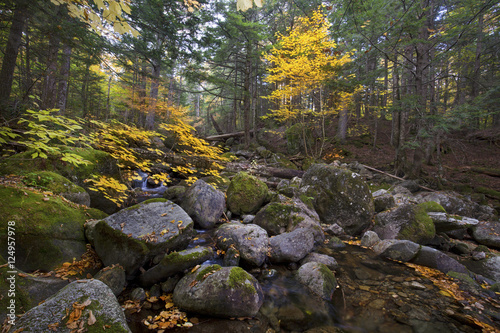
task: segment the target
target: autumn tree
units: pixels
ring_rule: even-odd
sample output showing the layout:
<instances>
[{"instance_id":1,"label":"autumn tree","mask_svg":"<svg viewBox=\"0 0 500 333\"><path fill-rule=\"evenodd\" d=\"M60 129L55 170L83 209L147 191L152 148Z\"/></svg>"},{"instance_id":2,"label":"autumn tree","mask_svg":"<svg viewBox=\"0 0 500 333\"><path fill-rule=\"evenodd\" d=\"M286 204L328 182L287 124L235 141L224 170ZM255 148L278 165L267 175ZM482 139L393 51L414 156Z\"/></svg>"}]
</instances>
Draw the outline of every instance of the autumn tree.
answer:
<instances>
[{"instance_id":1,"label":"autumn tree","mask_svg":"<svg viewBox=\"0 0 500 333\"><path fill-rule=\"evenodd\" d=\"M327 112L324 106L324 85L326 81L335 78L342 66L350 61L350 54L336 51L337 44L329 37L329 24L321 9L317 9L310 17L299 17L293 28L289 29L287 35L278 34L278 43L264 58L271 63L265 81L274 85L274 90L267 98L274 102L274 108L269 115L281 122L302 124L302 132L306 154L308 154L305 123L311 118L319 117L321 125L323 143L326 137L325 130L325 119ZM342 98L350 98L350 94L342 94Z\"/></svg>"}]
</instances>

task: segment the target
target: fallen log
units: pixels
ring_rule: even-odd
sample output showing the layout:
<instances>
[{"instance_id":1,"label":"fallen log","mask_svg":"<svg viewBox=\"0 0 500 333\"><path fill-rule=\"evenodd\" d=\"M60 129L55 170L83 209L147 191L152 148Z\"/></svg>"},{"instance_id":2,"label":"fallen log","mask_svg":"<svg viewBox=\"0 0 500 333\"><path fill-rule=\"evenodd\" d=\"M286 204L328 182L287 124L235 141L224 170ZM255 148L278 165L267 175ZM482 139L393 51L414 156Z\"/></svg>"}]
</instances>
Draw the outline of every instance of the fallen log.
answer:
<instances>
[{"instance_id":1,"label":"fallen log","mask_svg":"<svg viewBox=\"0 0 500 333\"><path fill-rule=\"evenodd\" d=\"M245 134L244 130L240 132L226 133L227 134L216 135L207 137L203 140L210 141L218 141L227 139L233 137L243 137ZM251 130L250 131L251 134L255 131Z\"/></svg>"},{"instance_id":2,"label":"fallen log","mask_svg":"<svg viewBox=\"0 0 500 333\"><path fill-rule=\"evenodd\" d=\"M247 163L228 163L225 169L226 171L235 172L244 171L261 176L266 177L274 177L286 179L291 179L295 177L301 178L305 171L291 169L281 168L267 167L259 165L253 166Z\"/></svg>"},{"instance_id":3,"label":"fallen log","mask_svg":"<svg viewBox=\"0 0 500 333\"><path fill-rule=\"evenodd\" d=\"M405 181L405 179L399 177L388 173L374 168L366 165L360 164L361 165L367 169L373 171L386 175L390 177L401 181ZM423 189L429 191L434 192L436 191L432 189L421 185L416 184Z\"/></svg>"}]
</instances>

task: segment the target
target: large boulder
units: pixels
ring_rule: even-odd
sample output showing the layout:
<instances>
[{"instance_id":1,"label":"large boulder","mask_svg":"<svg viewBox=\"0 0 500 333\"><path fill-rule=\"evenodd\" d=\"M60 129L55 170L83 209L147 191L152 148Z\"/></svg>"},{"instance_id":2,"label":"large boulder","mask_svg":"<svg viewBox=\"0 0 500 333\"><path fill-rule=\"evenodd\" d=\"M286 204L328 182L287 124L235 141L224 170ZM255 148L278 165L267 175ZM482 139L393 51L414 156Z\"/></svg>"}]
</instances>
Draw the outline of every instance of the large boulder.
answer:
<instances>
[{"instance_id":1,"label":"large boulder","mask_svg":"<svg viewBox=\"0 0 500 333\"><path fill-rule=\"evenodd\" d=\"M186 213L192 217L196 224L205 229L213 228L224 212L225 208L225 195L221 191L217 190L211 185L202 180L198 180L186 191L181 206L186 212Z\"/></svg>"},{"instance_id":2,"label":"large boulder","mask_svg":"<svg viewBox=\"0 0 500 333\"><path fill-rule=\"evenodd\" d=\"M143 286L150 286L159 282L164 281L169 277L202 263L214 257L214 250L210 247L199 247L177 252L173 252L165 255L159 263L145 272L140 277L140 281Z\"/></svg>"},{"instance_id":3,"label":"large boulder","mask_svg":"<svg viewBox=\"0 0 500 333\"><path fill-rule=\"evenodd\" d=\"M94 278L99 280L105 283L113 292L117 296L123 291L127 284L126 279L126 274L124 268L119 265L112 265L114 266L105 267L94 276Z\"/></svg>"},{"instance_id":4,"label":"large boulder","mask_svg":"<svg viewBox=\"0 0 500 333\"><path fill-rule=\"evenodd\" d=\"M217 246L225 251L232 246L239 251L241 258L248 263L257 266L261 266L266 259L269 245L269 238L267 232L259 226L254 224L250 224L232 223L234 222L224 224L217 229L216 236Z\"/></svg>"},{"instance_id":5,"label":"large boulder","mask_svg":"<svg viewBox=\"0 0 500 333\"><path fill-rule=\"evenodd\" d=\"M303 194L306 198L312 198L313 205L320 218L322 223L329 224L339 224L348 235L358 235L369 226L374 213L374 207L372 195L367 184L363 181L359 175L345 169L323 164L314 164L308 169L304 175L301 183Z\"/></svg>"},{"instance_id":6,"label":"large boulder","mask_svg":"<svg viewBox=\"0 0 500 333\"><path fill-rule=\"evenodd\" d=\"M287 233L284 233L270 238L270 260L277 263L290 262L297 262L311 252L314 246L314 236L306 229L300 228Z\"/></svg>"},{"instance_id":7,"label":"large boulder","mask_svg":"<svg viewBox=\"0 0 500 333\"><path fill-rule=\"evenodd\" d=\"M325 300L330 301L337 287L337 282L335 276L329 268L324 264L317 262L308 262L301 266L296 273L298 281L308 288L312 293L320 297Z\"/></svg>"},{"instance_id":8,"label":"large boulder","mask_svg":"<svg viewBox=\"0 0 500 333\"><path fill-rule=\"evenodd\" d=\"M104 326L109 330L113 332L131 332L127 324L125 316L121 307L111 289L102 282L98 280L80 280L72 283L62 289L56 294L41 304L33 308L16 321L15 324L8 332L19 332L22 330L25 332L49 332L54 331L64 333L75 332L76 329L85 328L87 332L101 332ZM80 313L79 317L76 313Z\"/></svg>"},{"instance_id":9,"label":"large boulder","mask_svg":"<svg viewBox=\"0 0 500 333\"><path fill-rule=\"evenodd\" d=\"M467 268L456 260L447 255L440 251L430 247L426 246L422 246L418 254L410 261L413 263L424 266L436 269L446 274L451 271L465 274L469 274Z\"/></svg>"},{"instance_id":10,"label":"large boulder","mask_svg":"<svg viewBox=\"0 0 500 333\"><path fill-rule=\"evenodd\" d=\"M475 218L481 220L495 220L496 218L494 210L490 207L486 206L482 206L463 196L455 192L450 191L448 192L426 192L416 195L416 199L420 202L434 201L440 204L448 214L451 214Z\"/></svg>"},{"instance_id":11,"label":"large boulder","mask_svg":"<svg viewBox=\"0 0 500 333\"><path fill-rule=\"evenodd\" d=\"M474 273L479 274L491 280L495 283L500 283L500 256L496 255L489 255L485 259L477 261L474 260L470 261L466 261L465 264L469 270L473 271Z\"/></svg>"},{"instance_id":12,"label":"large boulder","mask_svg":"<svg viewBox=\"0 0 500 333\"><path fill-rule=\"evenodd\" d=\"M316 262L324 264L332 271L334 271L339 268L339 265L335 259L329 255L312 252L305 257L300 261L300 264L303 265L310 262Z\"/></svg>"},{"instance_id":13,"label":"large boulder","mask_svg":"<svg viewBox=\"0 0 500 333\"><path fill-rule=\"evenodd\" d=\"M263 207L257 214L253 222L266 230L269 236L274 236L300 228L308 229L313 236L317 244L321 244L325 238L320 223L318 214L313 210L306 206L303 202L296 198L292 199L287 198L276 202L272 202Z\"/></svg>"},{"instance_id":14,"label":"large boulder","mask_svg":"<svg viewBox=\"0 0 500 333\"><path fill-rule=\"evenodd\" d=\"M240 172L235 176L234 176L230 183L226 193L227 199L227 205L230 211L237 215L254 214L260 209L267 199L268 193L268 188L265 183L253 176L245 172Z\"/></svg>"},{"instance_id":15,"label":"large boulder","mask_svg":"<svg viewBox=\"0 0 500 333\"><path fill-rule=\"evenodd\" d=\"M476 225L480 222L476 219L456 215L452 215L442 212L429 212L428 215L432 220L435 226L437 232L447 232L455 230L467 229L468 228Z\"/></svg>"},{"instance_id":16,"label":"large boulder","mask_svg":"<svg viewBox=\"0 0 500 333\"><path fill-rule=\"evenodd\" d=\"M255 278L240 267L222 267L218 265L204 265L194 272L188 274L178 282L174 290L173 297L174 304L183 310L211 316L226 317L252 317L257 314L263 302L263 293L260 285Z\"/></svg>"},{"instance_id":17,"label":"large boulder","mask_svg":"<svg viewBox=\"0 0 500 333\"><path fill-rule=\"evenodd\" d=\"M500 222L483 222L478 224L472 228L472 235L474 239L479 243L488 246L500 249Z\"/></svg>"},{"instance_id":18,"label":"large boulder","mask_svg":"<svg viewBox=\"0 0 500 333\"><path fill-rule=\"evenodd\" d=\"M193 235L193 221L185 211L177 205L164 199L152 199L120 211L104 219L92 224L86 224L87 232L98 255L106 266L110 266L114 264L119 264L124 267L128 277L136 276L140 267L157 255L165 252L183 248L188 244Z\"/></svg>"},{"instance_id":19,"label":"large boulder","mask_svg":"<svg viewBox=\"0 0 500 333\"><path fill-rule=\"evenodd\" d=\"M377 243L373 248L373 251L379 256L387 259L405 262L411 261L418 254L420 250L420 245L411 241L405 240L401 240L387 239Z\"/></svg>"},{"instance_id":20,"label":"large boulder","mask_svg":"<svg viewBox=\"0 0 500 333\"><path fill-rule=\"evenodd\" d=\"M432 211L438 211L442 208L437 204L422 203L417 205L407 204L402 205L392 210L380 213L375 216L375 225L372 230L377 233L381 239L406 239L418 243L426 243L434 237L436 232L432 219L428 216L427 212Z\"/></svg>"},{"instance_id":21,"label":"large boulder","mask_svg":"<svg viewBox=\"0 0 500 333\"><path fill-rule=\"evenodd\" d=\"M392 208L396 206L395 198L386 190L382 189L377 191L372 194L374 202L374 208L376 213L381 212Z\"/></svg>"},{"instance_id":22,"label":"large boulder","mask_svg":"<svg viewBox=\"0 0 500 333\"><path fill-rule=\"evenodd\" d=\"M54 294L64 287L68 285L69 281L58 278L50 277L37 277L26 274L15 267L9 267L4 258L0 256L0 295L4 296L0 298L0 322L3 323L8 314L10 320L15 319L17 314L25 312L29 310Z\"/></svg>"},{"instance_id":23,"label":"large boulder","mask_svg":"<svg viewBox=\"0 0 500 333\"><path fill-rule=\"evenodd\" d=\"M27 189L21 189L10 187L0 186L0 214L4 222L0 224L0 254L7 259L9 240L8 242L9 231L15 233L15 248L16 266L20 269L27 272L38 270L50 271L65 262L72 262L74 258L80 258L82 254L86 252L86 240L84 230L84 224L87 219L105 218L106 214L98 210L73 204L61 197L45 194Z\"/></svg>"}]
</instances>

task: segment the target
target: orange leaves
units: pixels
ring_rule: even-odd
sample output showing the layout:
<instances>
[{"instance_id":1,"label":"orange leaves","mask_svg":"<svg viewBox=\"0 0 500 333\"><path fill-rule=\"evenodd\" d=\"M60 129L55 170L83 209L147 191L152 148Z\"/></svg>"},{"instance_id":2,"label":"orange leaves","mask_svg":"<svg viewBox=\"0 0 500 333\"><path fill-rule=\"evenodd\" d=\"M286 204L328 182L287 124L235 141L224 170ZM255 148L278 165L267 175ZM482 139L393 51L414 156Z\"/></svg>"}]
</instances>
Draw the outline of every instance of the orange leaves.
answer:
<instances>
[{"instance_id":1,"label":"orange leaves","mask_svg":"<svg viewBox=\"0 0 500 333\"><path fill-rule=\"evenodd\" d=\"M157 315L153 316L149 316L142 322L151 330L157 330L161 332L161 330L169 329L173 328L177 326L182 327L191 327L194 325L189 322L186 313L182 312L174 306L172 299L172 294L167 295L163 295L153 300L147 300L154 303L160 300L166 303L163 310Z\"/></svg>"},{"instance_id":2,"label":"orange leaves","mask_svg":"<svg viewBox=\"0 0 500 333\"><path fill-rule=\"evenodd\" d=\"M91 309L87 311L88 315L86 321L83 317L84 312L87 307L91 305L92 301L88 299L82 303L74 302L72 306L72 310L66 308L67 314L63 319L67 318L66 327L72 331L70 332L78 333L87 331L87 326L93 326L97 321ZM55 323L48 325L48 329L56 331L60 324L61 323Z\"/></svg>"}]
</instances>

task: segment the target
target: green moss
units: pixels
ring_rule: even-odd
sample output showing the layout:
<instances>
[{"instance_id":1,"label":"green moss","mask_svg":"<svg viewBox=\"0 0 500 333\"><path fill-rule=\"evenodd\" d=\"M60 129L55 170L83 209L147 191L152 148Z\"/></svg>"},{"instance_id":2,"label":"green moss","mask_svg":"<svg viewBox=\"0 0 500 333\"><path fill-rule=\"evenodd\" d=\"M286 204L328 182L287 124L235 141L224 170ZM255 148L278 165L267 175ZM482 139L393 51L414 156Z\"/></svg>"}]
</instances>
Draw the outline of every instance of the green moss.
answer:
<instances>
[{"instance_id":1,"label":"green moss","mask_svg":"<svg viewBox=\"0 0 500 333\"><path fill-rule=\"evenodd\" d=\"M292 221L292 226L296 227L299 224L305 220L305 218L301 216L296 215L292 215L291 217Z\"/></svg>"},{"instance_id":2,"label":"green moss","mask_svg":"<svg viewBox=\"0 0 500 333\"><path fill-rule=\"evenodd\" d=\"M16 315L27 311L33 307L36 306L30 298L29 295L25 290L26 282L24 278L16 274L15 279L15 294L14 296L16 308ZM11 297L9 297L10 287L10 283L6 279L12 275L7 272L11 270L6 266L0 268L0 295L4 296L0 298L0 322L5 318L2 316L8 312L7 308L10 304ZM0 266L5 264L8 262L0 255Z\"/></svg>"},{"instance_id":3,"label":"green moss","mask_svg":"<svg viewBox=\"0 0 500 333\"><path fill-rule=\"evenodd\" d=\"M86 307L83 313L87 315L85 319L85 323L87 323L88 314L90 310L95 317L96 321L93 325L85 325L87 333L99 333L104 331L110 333L129 332L128 330L117 322L111 322L107 316L98 314L102 312L102 305L97 300L92 300L89 306ZM78 303L83 304L89 297L85 296L79 299ZM69 318L64 320L65 325Z\"/></svg>"},{"instance_id":4,"label":"green moss","mask_svg":"<svg viewBox=\"0 0 500 333\"><path fill-rule=\"evenodd\" d=\"M331 291L331 290L335 290L335 289L337 285L337 281L332 271L324 264L319 263L319 270L324 279L325 283L323 284L324 288L324 295L328 295Z\"/></svg>"},{"instance_id":5,"label":"green moss","mask_svg":"<svg viewBox=\"0 0 500 333\"><path fill-rule=\"evenodd\" d=\"M489 248L487 246L483 245L481 245L477 246L474 250L476 252L482 252L489 253L491 252Z\"/></svg>"},{"instance_id":6,"label":"green moss","mask_svg":"<svg viewBox=\"0 0 500 333\"><path fill-rule=\"evenodd\" d=\"M65 193L77 193L86 192L83 188L74 184L68 179L57 173L50 171L37 171L35 172L31 172L25 175L23 179L24 183L29 186L33 186L48 190L56 194Z\"/></svg>"},{"instance_id":7,"label":"green moss","mask_svg":"<svg viewBox=\"0 0 500 333\"><path fill-rule=\"evenodd\" d=\"M258 293L254 286L249 280L249 275L246 271L239 267L234 267L230 269L230 273L228 279L228 284L230 288L239 288L243 287L248 293L254 294Z\"/></svg>"},{"instance_id":8,"label":"green moss","mask_svg":"<svg viewBox=\"0 0 500 333\"><path fill-rule=\"evenodd\" d=\"M468 284L472 286L476 286L477 284L469 275L462 273L451 271L450 271L446 274L451 277L459 280Z\"/></svg>"},{"instance_id":9,"label":"green moss","mask_svg":"<svg viewBox=\"0 0 500 333\"><path fill-rule=\"evenodd\" d=\"M13 155L2 162L0 169L3 174L11 174L24 175L31 172L46 171L52 171L60 174L68 178L76 177L80 183L94 174L118 175L118 168L114 159L108 153L90 148L65 147L60 147L62 153L73 153L92 163L88 165L79 165L75 167L73 164L63 162L58 158L61 156L50 156L46 159L36 158L37 159L30 158L34 151L30 150L25 152Z\"/></svg>"},{"instance_id":10,"label":"green moss","mask_svg":"<svg viewBox=\"0 0 500 333\"><path fill-rule=\"evenodd\" d=\"M268 192L268 188L266 184L255 177L244 172L241 172L234 176L227 190L227 203L230 210L234 213L239 215L255 213L262 205L266 199Z\"/></svg>"},{"instance_id":11,"label":"green moss","mask_svg":"<svg viewBox=\"0 0 500 333\"><path fill-rule=\"evenodd\" d=\"M137 204L127 208L124 209L129 210L134 210L138 209L144 205L151 203L158 202L168 202L168 200L164 198L152 198L154 199L149 199Z\"/></svg>"},{"instance_id":12,"label":"green moss","mask_svg":"<svg viewBox=\"0 0 500 333\"><path fill-rule=\"evenodd\" d=\"M427 201L429 202L424 202L417 205L419 207L425 211L426 212L439 212L446 213L445 209L438 203L433 201Z\"/></svg>"},{"instance_id":13,"label":"green moss","mask_svg":"<svg viewBox=\"0 0 500 333\"><path fill-rule=\"evenodd\" d=\"M423 241L431 239L435 236L436 231L435 226L431 218L427 214L429 207L426 202L413 207L413 219L409 223L409 224L402 229L399 234L400 238L411 240L417 243L421 243ZM435 208L438 206L430 205L430 206Z\"/></svg>"},{"instance_id":14,"label":"green moss","mask_svg":"<svg viewBox=\"0 0 500 333\"><path fill-rule=\"evenodd\" d=\"M198 272L195 279L198 281L203 281L207 274L211 274L217 271L221 270L222 267L220 265L216 264L212 265L210 265L204 268Z\"/></svg>"},{"instance_id":15,"label":"green moss","mask_svg":"<svg viewBox=\"0 0 500 333\"><path fill-rule=\"evenodd\" d=\"M163 258L162 261L164 263L171 263L171 264L183 262L190 261L194 260L198 258L201 258L210 254L210 250L207 248L202 251L203 252L196 251L190 252L192 253L175 252L170 253Z\"/></svg>"}]
</instances>

